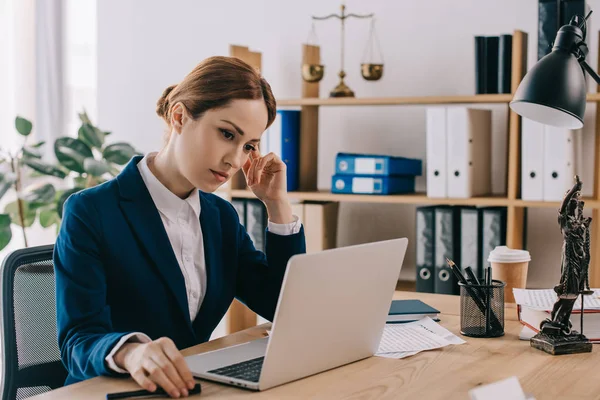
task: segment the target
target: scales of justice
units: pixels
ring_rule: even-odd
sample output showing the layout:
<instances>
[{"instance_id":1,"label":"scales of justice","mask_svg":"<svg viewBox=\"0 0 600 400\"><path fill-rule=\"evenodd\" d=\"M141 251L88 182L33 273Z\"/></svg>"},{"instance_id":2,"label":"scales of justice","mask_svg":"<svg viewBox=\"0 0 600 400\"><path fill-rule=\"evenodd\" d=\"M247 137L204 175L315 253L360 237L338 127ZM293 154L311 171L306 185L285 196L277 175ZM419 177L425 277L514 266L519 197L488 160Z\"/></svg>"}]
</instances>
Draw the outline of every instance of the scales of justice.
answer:
<instances>
[{"instance_id":1,"label":"scales of justice","mask_svg":"<svg viewBox=\"0 0 600 400\"><path fill-rule=\"evenodd\" d=\"M354 92L345 84L344 79L346 75L344 68L345 32L345 21L350 18L367 19L371 19L371 24L369 38L361 66L361 74L364 79L368 81L376 81L382 78L383 74L383 58L380 46L375 31L375 19L373 13L362 15L351 13L346 15L346 8L344 4L341 5L341 14L332 14L320 17L316 16L312 16L312 27L308 41L310 43L312 37L316 42L315 21L321 21L336 18L341 22L341 37L340 58L341 68L338 75L340 79L339 83L330 93L330 97L354 97ZM325 66L321 64L304 63L302 66L302 78L307 82L318 82L323 78ZM367 55L373 62L373 48L377 45L381 61L380 63L366 62Z\"/></svg>"}]
</instances>

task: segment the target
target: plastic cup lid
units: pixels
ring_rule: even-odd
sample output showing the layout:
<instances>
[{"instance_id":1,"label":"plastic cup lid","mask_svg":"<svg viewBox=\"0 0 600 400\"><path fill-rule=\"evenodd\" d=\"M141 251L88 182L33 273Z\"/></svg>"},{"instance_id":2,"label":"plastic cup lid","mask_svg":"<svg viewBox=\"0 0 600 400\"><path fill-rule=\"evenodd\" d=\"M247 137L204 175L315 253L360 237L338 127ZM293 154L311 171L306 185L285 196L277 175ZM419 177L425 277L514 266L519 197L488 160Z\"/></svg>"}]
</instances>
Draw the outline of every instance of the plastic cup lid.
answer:
<instances>
[{"instance_id":1,"label":"plastic cup lid","mask_svg":"<svg viewBox=\"0 0 600 400\"><path fill-rule=\"evenodd\" d=\"M506 246L498 246L493 250L491 251L488 258L488 262L507 263L512 263L527 262L531 260L530 253L526 250L511 249Z\"/></svg>"}]
</instances>

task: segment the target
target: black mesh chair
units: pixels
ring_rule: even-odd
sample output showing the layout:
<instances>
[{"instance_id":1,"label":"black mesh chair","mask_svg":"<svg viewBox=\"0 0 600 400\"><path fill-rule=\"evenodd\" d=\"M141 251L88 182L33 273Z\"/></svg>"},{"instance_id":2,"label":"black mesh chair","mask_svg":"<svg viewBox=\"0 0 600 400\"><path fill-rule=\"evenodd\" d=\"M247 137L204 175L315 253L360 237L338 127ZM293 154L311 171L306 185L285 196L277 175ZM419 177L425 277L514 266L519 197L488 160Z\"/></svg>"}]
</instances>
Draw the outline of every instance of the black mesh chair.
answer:
<instances>
[{"instance_id":1,"label":"black mesh chair","mask_svg":"<svg viewBox=\"0 0 600 400\"><path fill-rule=\"evenodd\" d=\"M67 373L61 361L57 340L55 290L54 267L52 259L53 245L48 245L17 250L8 255L2 263L2 349L3 355L2 400L23 399L63 386Z\"/></svg>"}]
</instances>

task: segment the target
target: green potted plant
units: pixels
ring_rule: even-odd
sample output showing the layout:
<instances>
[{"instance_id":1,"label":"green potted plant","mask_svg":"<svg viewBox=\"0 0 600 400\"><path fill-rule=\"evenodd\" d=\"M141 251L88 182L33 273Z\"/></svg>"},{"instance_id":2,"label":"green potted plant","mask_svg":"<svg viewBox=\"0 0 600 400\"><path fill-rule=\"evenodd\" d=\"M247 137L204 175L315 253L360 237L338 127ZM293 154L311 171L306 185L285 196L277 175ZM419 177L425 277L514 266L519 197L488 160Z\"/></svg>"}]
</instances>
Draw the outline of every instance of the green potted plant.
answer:
<instances>
[{"instance_id":1,"label":"green potted plant","mask_svg":"<svg viewBox=\"0 0 600 400\"><path fill-rule=\"evenodd\" d=\"M0 148L0 200L12 189L16 194L16 200L7 204L0 213L0 251L9 244L13 236L13 226L21 230L25 246L28 246L26 228L30 227L37 219L44 229L56 225L57 232L62 218L62 209L65 201L70 195L83 189L95 186L117 175L120 171L120 167L124 165L135 155L140 153L127 143L119 142L106 145L105 138L111 133L104 131L93 125L85 111L79 115L81 123L77 138L61 137L55 140L53 148L57 163L50 163L44 160L42 150L45 146L45 142L31 143L31 133L34 125L28 120L17 116L15 122L16 131L23 137L23 144L16 152Z\"/></svg>"}]
</instances>

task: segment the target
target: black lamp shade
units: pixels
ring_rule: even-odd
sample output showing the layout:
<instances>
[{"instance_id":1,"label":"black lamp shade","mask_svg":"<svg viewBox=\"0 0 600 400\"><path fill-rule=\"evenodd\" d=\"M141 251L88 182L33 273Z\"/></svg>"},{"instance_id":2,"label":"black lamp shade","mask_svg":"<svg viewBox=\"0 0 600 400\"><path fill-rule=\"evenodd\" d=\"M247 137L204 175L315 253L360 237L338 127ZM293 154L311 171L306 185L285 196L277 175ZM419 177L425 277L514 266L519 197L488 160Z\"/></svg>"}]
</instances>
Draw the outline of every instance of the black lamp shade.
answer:
<instances>
[{"instance_id":1,"label":"black lamp shade","mask_svg":"<svg viewBox=\"0 0 600 400\"><path fill-rule=\"evenodd\" d=\"M586 104L586 93L587 89L585 77L582 67L572 53L555 47L553 51L541 59L525 76L519 86L510 104L511 109L523 117L548 125L571 129L578 129L582 127Z\"/></svg>"}]
</instances>

